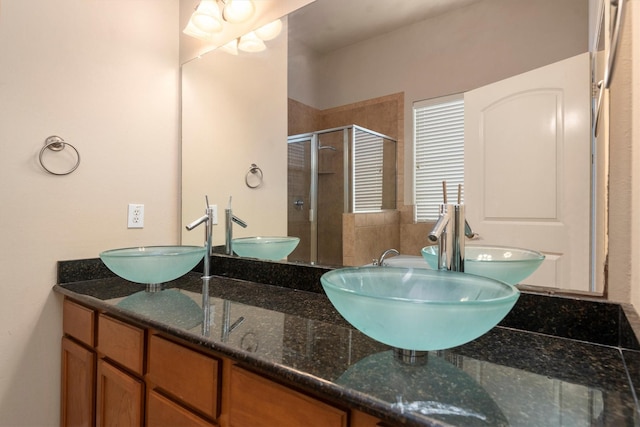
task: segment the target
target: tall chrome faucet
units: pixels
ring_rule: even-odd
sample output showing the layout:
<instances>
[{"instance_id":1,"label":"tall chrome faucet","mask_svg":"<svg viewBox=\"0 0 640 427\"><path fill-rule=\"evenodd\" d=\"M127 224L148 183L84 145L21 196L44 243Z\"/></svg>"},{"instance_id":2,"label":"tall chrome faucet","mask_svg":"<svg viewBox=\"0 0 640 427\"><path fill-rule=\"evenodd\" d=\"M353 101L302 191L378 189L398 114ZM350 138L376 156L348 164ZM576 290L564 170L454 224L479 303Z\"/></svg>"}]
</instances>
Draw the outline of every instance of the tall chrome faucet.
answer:
<instances>
[{"instance_id":1,"label":"tall chrome faucet","mask_svg":"<svg viewBox=\"0 0 640 427\"><path fill-rule=\"evenodd\" d=\"M461 185L458 186L458 198L457 203L451 204L447 203L446 190L446 182L443 182L444 203L440 205L440 212L438 220L427 237L430 241L438 243L438 269L464 272L465 240L465 236L472 238L474 234L471 228L465 219L465 208L461 201Z\"/></svg>"},{"instance_id":2,"label":"tall chrome faucet","mask_svg":"<svg viewBox=\"0 0 640 427\"><path fill-rule=\"evenodd\" d=\"M225 210L225 251L228 256L233 254L232 242L233 236L233 223L237 224L244 228L247 228L247 223L239 218L233 214L232 209L232 198L230 195L228 207Z\"/></svg>"},{"instance_id":3,"label":"tall chrome faucet","mask_svg":"<svg viewBox=\"0 0 640 427\"><path fill-rule=\"evenodd\" d=\"M205 215L199 218L186 226L186 229L190 231L203 223L205 224L205 240L204 244L206 249L204 259L202 298L203 316L202 331L204 336L209 336L210 332L210 327L211 311L209 301L209 284L211 277L211 271L210 266L211 258L213 218L214 212L213 208L209 205L208 196L205 196L206 208Z\"/></svg>"}]
</instances>

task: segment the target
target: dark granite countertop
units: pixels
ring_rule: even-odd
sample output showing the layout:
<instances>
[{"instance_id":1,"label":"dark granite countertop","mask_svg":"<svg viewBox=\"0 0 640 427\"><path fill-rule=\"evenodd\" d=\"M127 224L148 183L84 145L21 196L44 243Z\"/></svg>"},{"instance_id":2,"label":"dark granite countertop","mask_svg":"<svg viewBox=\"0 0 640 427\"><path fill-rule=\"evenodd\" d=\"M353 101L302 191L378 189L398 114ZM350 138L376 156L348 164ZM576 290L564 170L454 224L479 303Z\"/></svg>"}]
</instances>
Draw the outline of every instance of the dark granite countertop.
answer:
<instances>
[{"instance_id":1,"label":"dark granite countertop","mask_svg":"<svg viewBox=\"0 0 640 427\"><path fill-rule=\"evenodd\" d=\"M640 349L636 335L638 316L630 306L583 299L554 297L523 293L516 306L500 325L475 341L453 349L429 353L427 363L421 366L408 366L396 360L390 348L363 335L346 323L314 283L304 290L290 284L288 273L300 278L300 274L278 272L282 286L227 277L229 265L209 282L209 319L203 323L202 274L191 273L166 285L160 296L146 294L143 287L105 273L97 260L62 262L59 266L59 284L54 287L56 291L91 306L141 325L151 327L220 353L264 374L337 403L361 409L393 425L440 426L447 425L482 426L520 425L525 426L611 426L640 425L640 418L636 396L640 382ZM268 276L264 271L256 273L264 265L254 262L247 271ZM151 316L143 310L146 304L154 304ZM223 258L217 260L218 265L237 262ZM311 277L317 277L322 270L310 270ZM76 277L68 271L82 271ZM267 283L278 279L260 280Z\"/></svg>"}]
</instances>

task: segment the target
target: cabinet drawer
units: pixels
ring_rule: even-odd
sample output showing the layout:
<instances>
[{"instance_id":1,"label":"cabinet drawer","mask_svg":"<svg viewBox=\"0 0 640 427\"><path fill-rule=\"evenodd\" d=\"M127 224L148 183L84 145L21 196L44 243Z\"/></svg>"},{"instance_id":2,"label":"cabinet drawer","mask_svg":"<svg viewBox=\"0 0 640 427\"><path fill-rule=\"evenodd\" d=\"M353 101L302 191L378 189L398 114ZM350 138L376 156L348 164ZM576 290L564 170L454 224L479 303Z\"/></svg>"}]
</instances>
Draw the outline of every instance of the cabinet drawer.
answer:
<instances>
[{"instance_id":1,"label":"cabinet drawer","mask_svg":"<svg viewBox=\"0 0 640 427\"><path fill-rule=\"evenodd\" d=\"M148 377L150 382L167 393L175 397L187 405L214 419L219 416L219 386L220 364L218 360L185 347L155 335L150 335L149 340Z\"/></svg>"},{"instance_id":2,"label":"cabinet drawer","mask_svg":"<svg viewBox=\"0 0 640 427\"><path fill-rule=\"evenodd\" d=\"M229 421L232 427L263 427L280 426L333 427L346 427L348 418L346 412L326 404L311 397L285 387L260 376L247 371L237 366L231 366Z\"/></svg>"},{"instance_id":3,"label":"cabinet drawer","mask_svg":"<svg viewBox=\"0 0 640 427\"><path fill-rule=\"evenodd\" d=\"M71 336L85 344L93 348L95 344L95 312L92 310L65 298L63 304L63 333Z\"/></svg>"},{"instance_id":4,"label":"cabinet drawer","mask_svg":"<svg viewBox=\"0 0 640 427\"><path fill-rule=\"evenodd\" d=\"M144 331L140 329L107 316L100 313L98 323L98 351L110 359L116 362L124 367L141 376L143 375L144 350Z\"/></svg>"},{"instance_id":5,"label":"cabinet drawer","mask_svg":"<svg viewBox=\"0 0 640 427\"><path fill-rule=\"evenodd\" d=\"M168 426L177 427L212 427L215 425L208 422L167 398L154 391L150 391L148 394L146 427L164 427Z\"/></svg>"}]
</instances>

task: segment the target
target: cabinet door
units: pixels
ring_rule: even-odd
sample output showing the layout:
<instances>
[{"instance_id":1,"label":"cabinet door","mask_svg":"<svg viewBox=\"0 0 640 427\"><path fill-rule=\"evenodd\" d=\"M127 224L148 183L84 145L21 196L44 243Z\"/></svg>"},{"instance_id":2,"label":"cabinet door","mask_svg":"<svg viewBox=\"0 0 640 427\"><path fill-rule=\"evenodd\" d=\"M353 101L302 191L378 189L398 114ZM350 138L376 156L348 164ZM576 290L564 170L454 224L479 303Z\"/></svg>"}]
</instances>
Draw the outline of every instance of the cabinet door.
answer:
<instances>
[{"instance_id":1,"label":"cabinet door","mask_svg":"<svg viewBox=\"0 0 640 427\"><path fill-rule=\"evenodd\" d=\"M212 427L215 425L208 422L189 411L176 403L154 391L148 392L147 411L147 420L146 427Z\"/></svg>"},{"instance_id":2,"label":"cabinet door","mask_svg":"<svg viewBox=\"0 0 640 427\"><path fill-rule=\"evenodd\" d=\"M97 370L97 383L96 426L141 426L143 418L143 394L144 390L143 383L139 380L129 375L103 360L99 360Z\"/></svg>"},{"instance_id":3,"label":"cabinet door","mask_svg":"<svg viewBox=\"0 0 640 427\"><path fill-rule=\"evenodd\" d=\"M236 366L231 366L231 372L229 420L232 427L261 427L284 426L326 427L347 427L347 416L346 412L264 378Z\"/></svg>"},{"instance_id":4,"label":"cabinet door","mask_svg":"<svg viewBox=\"0 0 640 427\"><path fill-rule=\"evenodd\" d=\"M95 361L95 353L77 344L65 336L62 340L62 357L61 421L61 426L94 426L94 419Z\"/></svg>"}]
</instances>

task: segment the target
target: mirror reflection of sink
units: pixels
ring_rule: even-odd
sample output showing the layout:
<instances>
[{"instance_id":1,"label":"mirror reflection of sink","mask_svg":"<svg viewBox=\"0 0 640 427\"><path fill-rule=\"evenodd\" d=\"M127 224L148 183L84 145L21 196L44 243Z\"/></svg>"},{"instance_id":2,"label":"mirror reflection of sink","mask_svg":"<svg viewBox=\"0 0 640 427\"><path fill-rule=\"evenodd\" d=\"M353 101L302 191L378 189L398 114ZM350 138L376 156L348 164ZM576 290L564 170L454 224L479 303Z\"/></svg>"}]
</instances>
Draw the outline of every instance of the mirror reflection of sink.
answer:
<instances>
[{"instance_id":1,"label":"mirror reflection of sink","mask_svg":"<svg viewBox=\"0 0 640 427\"><path fill-rule=\"evenodd\" d=\"M186 274L202 260L207 249L202 246L149 246L147 247L136 247L108 250L100 253L99 256L106 266L117 275L132 282L147 284L159 284L176 279Z\"/></svg>"},{"instance_id":2,"label":"mirror reflection of sink","mask_svg":"<svg viewBox=\"0 0 640 427\"><path fill-rule=\"evenodd\" d=\"M378 384L375 397L391 404L397 409L408 412L412 412L438 419L447 425L482 426L509 426L508 420L498 405L487 391L469 374L434 352L428 354L426 363L420 366L408 365L398 361L392 351L385 351L367 356L350 366L335 382L364 393L371 393L371 384ZM444 356L457 361L459 356L445 352Z\"/></svg>"},{"instance_id":3,"label":"mirror reflection of sink","mask_svg":"<svg viewBox=\"0 0 640 427\"><path fill-rule=\"evenodd\" d=\"M186 329L190 329L201 324L203 320L203 311L199 305L192 299L179 290L173 289L167 289L155 292L143 291L135 293L125 298L116 304L118 307L128 310L149 318L171 324L173 326Z\"/></svg>"},{"instance_id":4,"label":"mirror reflection of sink","mask_svg":"<svg viewBox=\"0 0 640 427\"><path fill-rule=\"evenodd\" d=\"M515 285L531 275L541 264L544 260L545 256L539 252L531 250L517 248L496 246L481 246L467 245L465 248L465 258L464 269L465 273L473 274L487 277L502 281L511 285ZM431 268L437 269L437 246L427 246L420 251Z\"/></svg>"},{"instance_id":5,"label":"mirror reflection of sink","mask_svg":"<svg viewBox=\"0 0 640 427\"><path fill-rule=\"evenodd\" d=\"M297 246L300 240L298 237L247 237L243 238L236 238L232 239L232 246L233 250L238 256L245 257L277 261L287 257Z\"/></svg>"},{"instance_id":6,"label":"mirror reflection of sink","mask_svg":"<svg viewBox=\"0 0 640 427\"><path fill-rule=\"evenodd\" d=\"M333 270L323 275L321 281L326 294L339 313L356 328L373 339L396 348L421 351L446 349L464 344L484 334L500 322L512 308L519 296L519 292L515 287L489 278L461 273L415 268L352 267Z\"/></svg>"}]
</instances>

